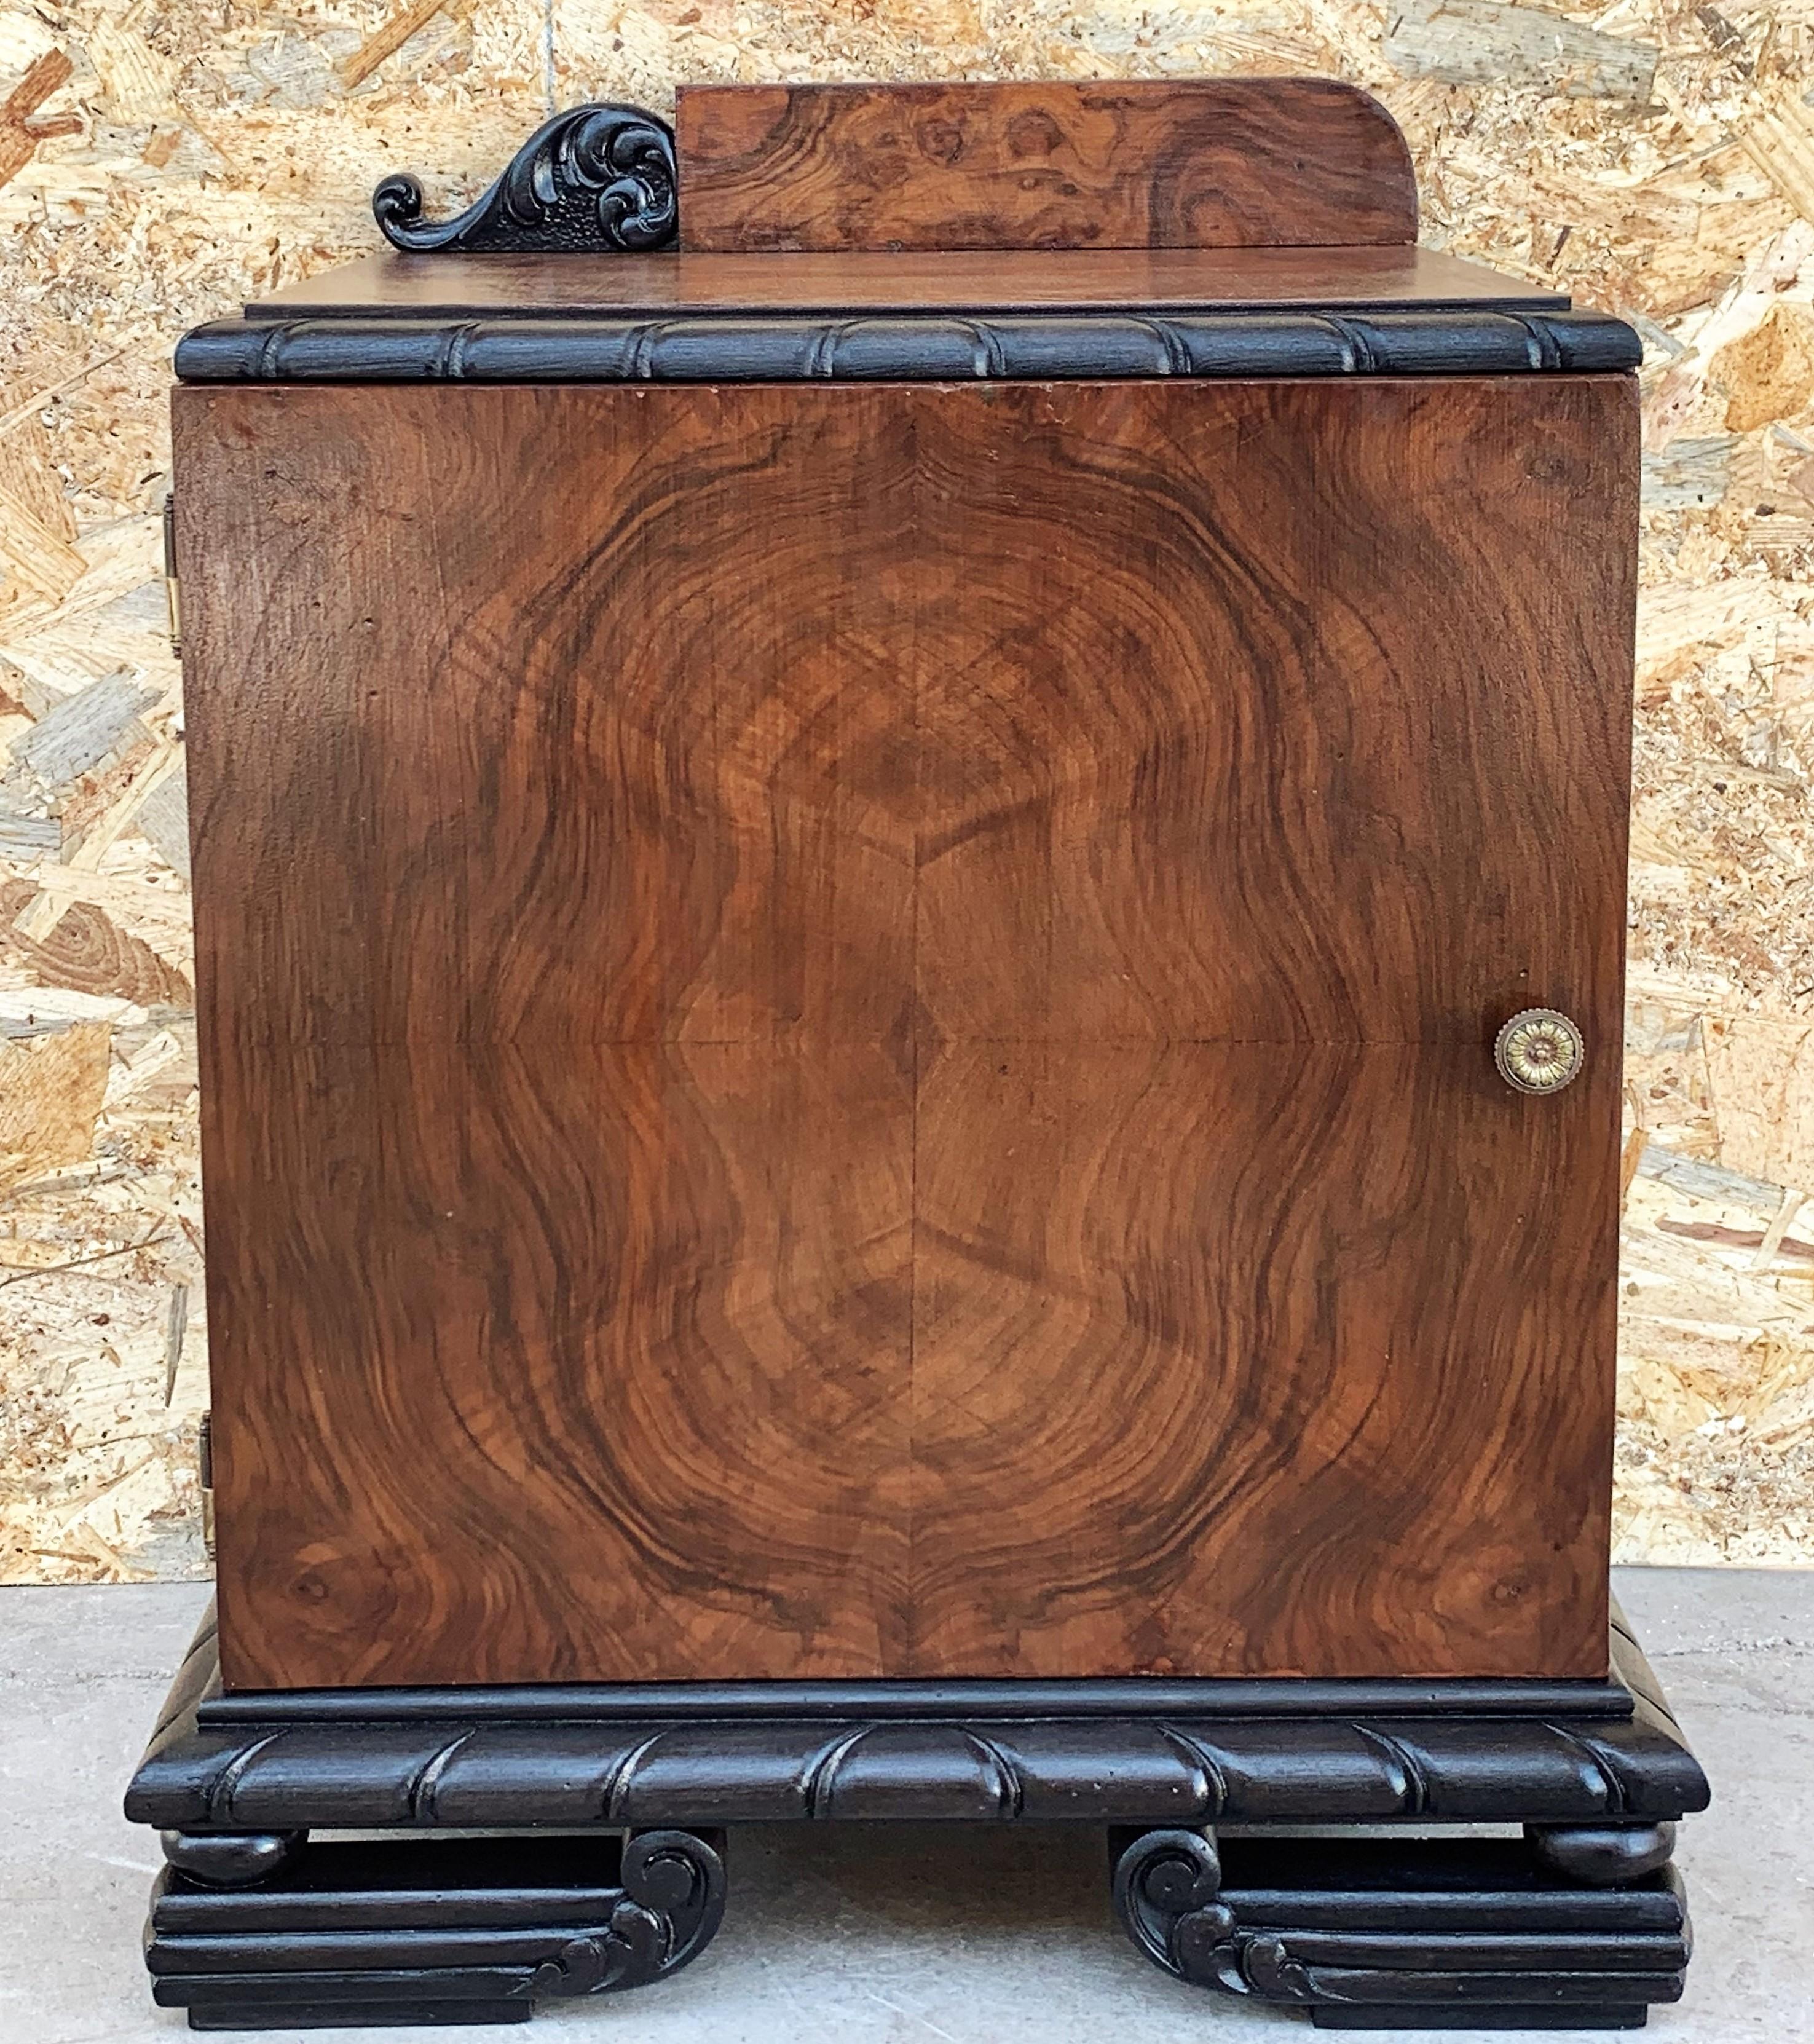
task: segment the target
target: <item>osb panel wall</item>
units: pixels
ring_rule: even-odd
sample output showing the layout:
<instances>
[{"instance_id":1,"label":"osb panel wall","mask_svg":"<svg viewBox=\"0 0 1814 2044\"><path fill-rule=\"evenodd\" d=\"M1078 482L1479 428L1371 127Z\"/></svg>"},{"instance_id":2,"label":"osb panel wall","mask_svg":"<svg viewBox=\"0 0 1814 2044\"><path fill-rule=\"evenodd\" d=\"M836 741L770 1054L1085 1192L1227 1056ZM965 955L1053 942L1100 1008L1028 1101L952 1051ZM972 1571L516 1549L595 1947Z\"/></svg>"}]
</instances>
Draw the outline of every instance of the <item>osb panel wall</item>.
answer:
<instances>
[{"instance_id":1,"label":"osb panel wall","mask_svg":"<svg viewBox=\"0 0 1814 2044\"><path fill-rule=\"evenodd\" d=\"M1814 0L1734 6L1632 0L1579 11L1482 0L1228 0L1186 7L983 0L0 0L0 1580L85 1580L199 1569L193 1456L206 1376L179 676L165 643L156 513L166 485L167 357L182 327L375 244L364 195L390 169L418 168L442 202L471 194L552 106L612 96L667 109L676 79L1276 73L1339 75L1379 92L1411 139L1425 194L1425 236L1625 313L1646 336L1647 496L1633 874L1620 1547L1628 1558L1814 1560L1814 1206L1799 1211L1814 1178L1814 122L1808 61Z\"/></svg>"}]
</instances>

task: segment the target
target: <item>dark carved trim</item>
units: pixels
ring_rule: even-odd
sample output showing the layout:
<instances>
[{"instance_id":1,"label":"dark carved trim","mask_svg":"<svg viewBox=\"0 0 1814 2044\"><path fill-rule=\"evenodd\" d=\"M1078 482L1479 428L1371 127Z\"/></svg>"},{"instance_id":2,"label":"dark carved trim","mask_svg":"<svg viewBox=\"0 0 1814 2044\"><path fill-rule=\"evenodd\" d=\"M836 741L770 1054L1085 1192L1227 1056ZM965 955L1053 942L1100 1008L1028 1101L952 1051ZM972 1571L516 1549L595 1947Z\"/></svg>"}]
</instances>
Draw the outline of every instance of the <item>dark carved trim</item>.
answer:
<instances>
[{"instance_id":1,"label":"dark carved trim","mask_svg":"<svg viewBox=\"0 0 1814 2044\"><path fill-rule=\"evenodd\" d=\"M1251 1839L1217 1842L1195 1829L1167 1828L1115 1838L1111 1889L1117 1913L1136 1946L1163 1969L1195 1984L1309 2009L1324 2027L1430 2027L1432 2018L1474 2028L1553 2027L1561 2012L1573 2028L1636 2027L1647 2005L1679 1999L1692 1942L1681 1886L1671 1867L1630 1873L1619 1888L1576 1886L1512 1840Z\"/></svg>"},{"instance_id":2,"label":"dark carved trim","mask_svg":"<svg viewBox=\"0 0 1814 2044\"><path fill-rule=\"evenodd\" d=\"M586 105L554 116L531 136L504 173L475 204L449 221L436 224L423 220L423 192L416 178L403 173L386 177L373 192L373 213L383 234L396 248L413 252L574 253L654 250L673 242L678 232L678 187L672 130L656 116L632 106Z\"/></svg>"},{"instance_id":3,"label":"dark carved trim","mask_svg":"<svg viewBox=\"0 0 1814 2044\"><path fill-rule=\"evenodd\" d=\"M931 1685L940 1708L904 1715L899 1685L882 1685L872 1712L862 1684L832 1684L837 1709L797 1708L800 1685L782 1685L764 1714L742 1684L730 1708L706 1685L690 1708L658 1687L668 1708L656 1715L646 1696L614 1710L617 1692L557 1690L562 1715L499 1715L488 1692L447 1689L427 1715L419 1692L349 1692L312 1716L292 1698L219 1697L208 1628L179 1680L182 1700L154 1739L126 1798L129 1817L166 1829L261 1832L383 1826L689 1825L841 1817L1086 1821L1147 1824L1420 1819L1583 1826L1666 1821L1706 1804L1707 1784L1634 1650L1615 1638L1623 1716L1608 1714L1603 1685L1584 1685L1597 1707L1578 1716L1555 1712L1553 1693L1487 1712L1441 1708L1426 1684L1361 1684L1343 1709L1339 1683L1306 1684L1301 1708L1282 1683L1269 1712L1219 1712L1214 1682L1171 1685L1178 1708L1154 1715L1138 1681L1125 1685L1130 1709L1106 1715L1108 1685L1082 1685L1084 1709L1067 1708L1064 1685L983 1685L967 1711L959 1684Z\"/></svg>"},{"instance_id":4,"label":"dark carved trim","mask_svg":"<svg viewBox=\"0 0 1814 2044\"><path fill-rule=\"evenodd\" d=\"M1113 312L1081 315L502 319L317 319L220 321L192 330L177 345L176 372L184 382L609 382L953 381L1485 375L1624 371L1638 365L1642 344L1623 321L1597 313L1476 312L1150 315Z\"/></svg>"},{"instance_id":5,"label":"dark carved trim","mask_svg":"<svg viewBox=\"0 0 1814 2044\"><path fill-rule=\"evenodd\" d=\"M1112 1838L1111 1892L1116 1912L1135 1944L1158 1966L1185 1977L1173 1946L1181 1925L1204 1922L1216 1938L1232 1936L1236 1925L1232 1914L1220 1900L1221 1867L1214 1838L1205 1831L1169 1827Z\"/></svg>"}]
</instances>

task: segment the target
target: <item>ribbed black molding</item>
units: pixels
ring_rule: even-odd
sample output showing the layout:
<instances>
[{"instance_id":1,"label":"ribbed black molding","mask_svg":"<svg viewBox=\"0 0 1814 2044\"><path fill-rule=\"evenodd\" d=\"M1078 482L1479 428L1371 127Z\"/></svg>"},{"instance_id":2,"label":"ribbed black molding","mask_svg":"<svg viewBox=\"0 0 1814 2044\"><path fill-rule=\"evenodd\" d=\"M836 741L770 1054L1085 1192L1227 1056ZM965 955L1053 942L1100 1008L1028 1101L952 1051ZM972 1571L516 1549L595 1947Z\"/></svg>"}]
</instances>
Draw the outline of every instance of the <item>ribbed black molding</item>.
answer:
<instances>
[{"instance_id":1,"label":"ribbed black molding","mask_svg":"<svg viewBox=\"0 0 1814 2044\"><path fill-rule=\"evenodd\" d=\"M1480 375L1626 371L1642 359L1638 336L1621 321L1597 314L1448 311L1370 314L1124 314L832 318L332 319L217 322L193 330L177 346L176 372L186 382L676 382L760 381L959 381Z\"/></svg>"},{"instance_id":2,"label":"ribbed black molding","mask_svg":"<svg viewBox=\"0 0 1814 2044\"><path fill-rule=\"evenodd\" d=\"M1553 1690L1516 1715L1478 1709L1484 1684L1462 1685L1478 1708L1444 1710L1437 1685L1374 1683L1279 1683L1270 1712L1218 1713L1213 1681L1163 1716L1147 1712L1139 1681L1121 1684L1129 1708L1105 1716L1101 1684L1067 1709L1064 1685L1028 1684L1018 1698L982 1683L963 1710L965 1684L928 1685L920 1715L902 1715L904 1685L877 1685L884 1709L867 1710L859 1684L838 1685L838 1714L813 1710L797 1685L778 1685L763 1713L752 1685L701 1685L658 1716L609 1687L558 1690L566 1715L497 1714L497 1692L445 1690L435 1716L419 1716L421 1692L344 1691L311 1713L295 1699L219 1698L212 1627L205 1627L126 1799L130 1819L174 1831L255 1832L390 1826L718 1825L755 1820L902 1818L1159 1824L1427 1819L1572 1825L1666 1822L1706 1804L1708 1786L1634 1646L1615 1637L1624 1716L1605 1715L1603 1685L1582 1685L1599 1708L1578 1716L1557 1715Z\"/></svg>"}]
</instances>

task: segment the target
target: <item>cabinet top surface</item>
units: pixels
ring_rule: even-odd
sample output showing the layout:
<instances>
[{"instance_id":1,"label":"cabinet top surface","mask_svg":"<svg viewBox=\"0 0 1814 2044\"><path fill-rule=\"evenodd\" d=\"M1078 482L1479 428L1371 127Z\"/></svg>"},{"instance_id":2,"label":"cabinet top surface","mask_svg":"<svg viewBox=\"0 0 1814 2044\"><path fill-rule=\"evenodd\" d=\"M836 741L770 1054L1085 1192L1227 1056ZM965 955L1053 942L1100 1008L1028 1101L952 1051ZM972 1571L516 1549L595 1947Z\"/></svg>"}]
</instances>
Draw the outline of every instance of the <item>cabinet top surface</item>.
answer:
<instances>
[{"instance_id":1,"label":"cabinet top surface","mask_svg":"<svg viewBox=\"0 0 1814 2044\"><path fill-rule=\"evenodd\" d=\"M1441 252L1409 245L1250 248L1047 250L760 254L663 253L639 256L370 256L247 304L249 320L315 318L555 317L632 314L744 315L790 312L909 313L1201 309L1551 309L1568 306L1569 298Z\"/></svg>"}]
</instances>

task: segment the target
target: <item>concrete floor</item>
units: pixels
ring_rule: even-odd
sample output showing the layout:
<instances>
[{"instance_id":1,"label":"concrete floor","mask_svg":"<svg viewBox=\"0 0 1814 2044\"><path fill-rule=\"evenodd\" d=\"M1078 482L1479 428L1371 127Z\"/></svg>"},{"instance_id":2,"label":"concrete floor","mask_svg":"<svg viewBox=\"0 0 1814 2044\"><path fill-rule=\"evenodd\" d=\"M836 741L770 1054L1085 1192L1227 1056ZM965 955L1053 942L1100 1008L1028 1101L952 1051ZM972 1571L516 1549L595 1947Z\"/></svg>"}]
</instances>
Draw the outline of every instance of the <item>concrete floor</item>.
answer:
<instances>
[{"instance_id":1,"label":"concrete floor","mask_svg":"<svg viewBox=\"0 0 1814 2044\"><path fill-rule=\"evenodd\" d=\"M1307 2019L1182 1986L1137 1958L1111 1919L1097 1835L895 1826L744 1830L731 1838L732 1899L719 1938L694 1968L659 1987L615 1999L550 2008L528 2027L389 2031L391 2040L563 2038L579 2044L1050 2044L1138 2031L1140 2044L1311 2039ZM173 2044L183 2017L152 2008L137 1947L146 1888L159 1862L153 1838L121 1818L119 1797L206 1595L199 1585L0 1591L0 2044ZM1715 1785L1713 1810L1685 1825L1679 1853L1691 1894L1699 1943L1685 2002L1652 2018L1657 2044L1814 2039L1814 1572L1621 1571L1616 1588Z\"/></svg>"}]
</instances>

